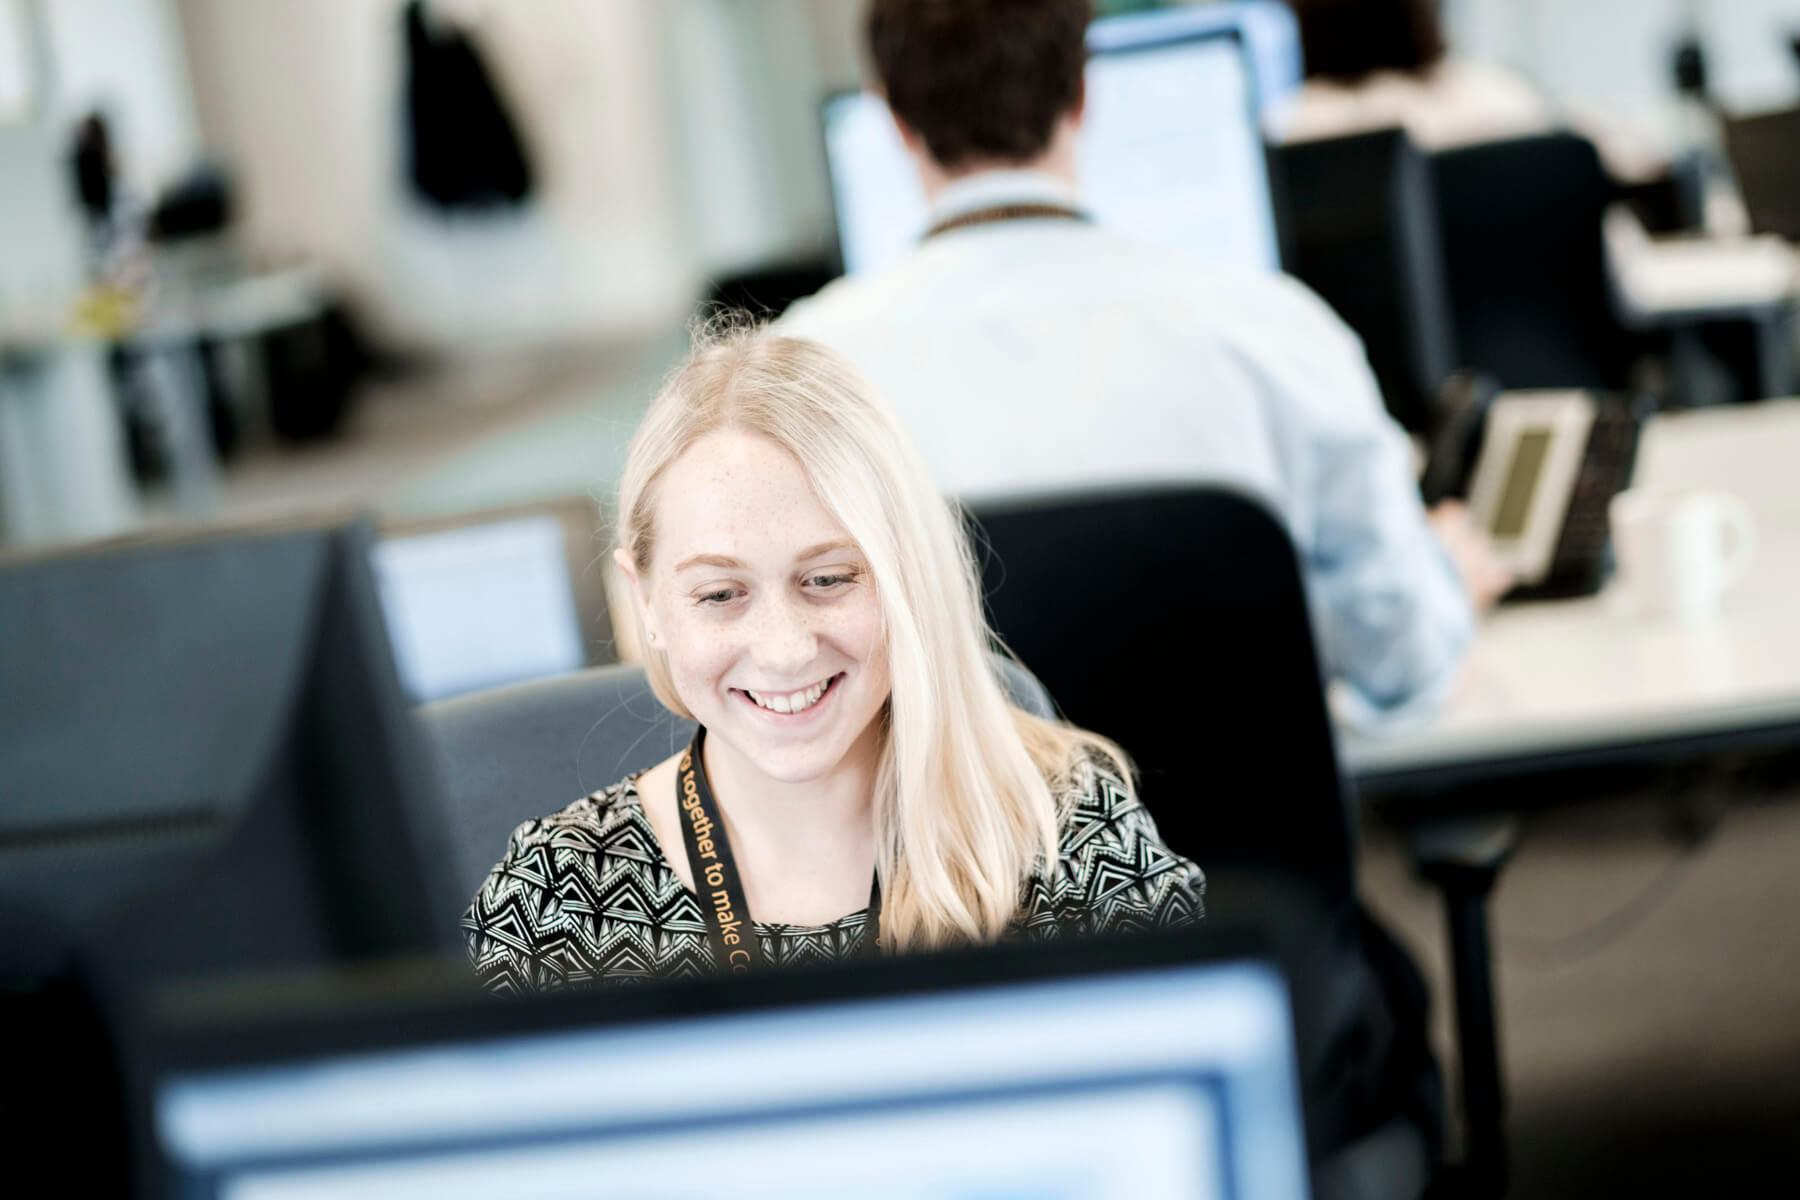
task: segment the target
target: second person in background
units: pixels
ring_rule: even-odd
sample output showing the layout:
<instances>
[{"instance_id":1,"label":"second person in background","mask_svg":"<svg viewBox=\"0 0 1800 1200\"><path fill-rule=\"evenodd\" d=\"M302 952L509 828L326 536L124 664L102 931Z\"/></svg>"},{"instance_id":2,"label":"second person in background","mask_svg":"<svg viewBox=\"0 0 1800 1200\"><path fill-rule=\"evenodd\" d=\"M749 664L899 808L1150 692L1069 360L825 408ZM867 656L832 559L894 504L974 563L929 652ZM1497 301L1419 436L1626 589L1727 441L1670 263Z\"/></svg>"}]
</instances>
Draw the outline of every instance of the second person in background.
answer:
<instances>
[{"instance_id":1,"label":"second person in background","mask_svg":"<svg viewBox=\"0 0 1800 1200\"><path fill-rule=\"evenodd\" d=\"M1441 704L1458 679L1477 607L1488 605L1509 582L1455 509L1429 519L1421 504L1405 435L1386 414L1360 343L1324 303L1290 277L1215 266L1095 227L1080 207L1076 152L1083 125L1088 0L873 0L866 30L875 73L931 203L932 229L911 256L888 271L842 280L791 309L779 328L836 347L869 376L896 408L943 487L963 499L1116 483L1193 480L1237 484L1263 498L1283 519L1300 553L1328 670L1346 684L1345 709L1366 726Z\"/></svg>"}]
</instances>

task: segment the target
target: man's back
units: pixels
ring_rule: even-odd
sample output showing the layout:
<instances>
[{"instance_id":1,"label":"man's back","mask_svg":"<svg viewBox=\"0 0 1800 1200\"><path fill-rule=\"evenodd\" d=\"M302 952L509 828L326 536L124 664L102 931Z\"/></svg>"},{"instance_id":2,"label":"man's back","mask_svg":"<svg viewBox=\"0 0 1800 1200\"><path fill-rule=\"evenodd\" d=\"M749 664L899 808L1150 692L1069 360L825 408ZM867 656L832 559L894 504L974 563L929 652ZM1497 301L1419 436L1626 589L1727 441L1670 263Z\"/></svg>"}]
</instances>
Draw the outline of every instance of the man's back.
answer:
<instances>
[{"instance_id":1,"label":"man's back","mask_svg":"<svg viewBox=\"0 0 1800 1200\"><path fill-rule=\"evenodd\" d=\"M1238 484L1267 500L1288 526L1304 561L1327 662L1378 712L1429 700L1444 690L1471 627L1467 600L1428 527L1411 483L1404 434L1386 417L1358 341L1314 295L1286 277L1225 271L1065 218L980 223L932 237L904 262L878 276L840 281L789 312L780 331L821 341L845 353L889 397L946 490L966 499L1114 483L1200 479ZM998 196L1055 201L1055 185L1033 174L995 173L947 188L939 211L970 211Z\"/></svg>"}]
</instances>

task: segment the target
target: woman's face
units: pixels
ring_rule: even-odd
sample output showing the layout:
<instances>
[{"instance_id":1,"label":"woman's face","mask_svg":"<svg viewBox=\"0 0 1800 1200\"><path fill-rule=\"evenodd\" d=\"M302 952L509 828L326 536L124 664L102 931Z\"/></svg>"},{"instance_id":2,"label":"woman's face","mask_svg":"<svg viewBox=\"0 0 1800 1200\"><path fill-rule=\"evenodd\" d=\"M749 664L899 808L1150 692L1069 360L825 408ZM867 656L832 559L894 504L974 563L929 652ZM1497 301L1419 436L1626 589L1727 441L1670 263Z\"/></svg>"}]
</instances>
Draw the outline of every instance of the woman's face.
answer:
<instances>
[{"instance_id":1,"label":"woman's face","mask_svg":"<svg viewBox=\"0 0 1800 1200\"><path fill-rule=\"evenodd\" d=\"M771 440L745 430L719 429L700 438L666 469L655 486L653 562L639 578L621 551L620 564L632 578L653 648L665 651L676 693L709 734L709 745L721 741L766 778L790 784L828 776L854 750L872 749L875 719L890 692L889 671L875 586L857 545L816 497L796 458Z\"/></svg>"}]
</instances>

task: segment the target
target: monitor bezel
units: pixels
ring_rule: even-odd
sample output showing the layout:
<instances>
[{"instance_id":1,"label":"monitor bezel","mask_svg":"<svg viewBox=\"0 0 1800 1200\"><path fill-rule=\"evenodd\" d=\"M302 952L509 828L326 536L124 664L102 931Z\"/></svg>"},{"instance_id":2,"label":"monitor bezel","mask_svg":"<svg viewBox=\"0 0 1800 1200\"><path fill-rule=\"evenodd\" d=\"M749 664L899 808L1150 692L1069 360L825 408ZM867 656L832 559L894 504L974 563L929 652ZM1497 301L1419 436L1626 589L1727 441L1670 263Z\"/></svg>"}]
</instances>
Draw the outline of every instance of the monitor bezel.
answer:
<instances>
[{"instance_id":1,"label":"monitor bezel","mask_svg":"<svg viewBox=\"0 0 1800 1200\"><path fill-rule=\"evenodd\" d=\"M127 1027L133 1154L143 1195L167 1196L176 1174L156 1134L157 1087L172 1077L298 1065L311 1060L539 1034L586 1032L797 1008L931 995L1192 966L1248 966L1277 981L1287 1002L1283 1019L1303 1143L1310 1120L1293 1050L1297 1033L1286 974L1272 953L1267 935L1249 923L1207 922L1195 926L1122 937L1074 937L1048 942L991 946L644 984L625 988L574 988L525 996L494 997L480 990L461 966L419 964L387 973L271 977L165 992L134 1014Z\"/></svg>"}]
</instances>

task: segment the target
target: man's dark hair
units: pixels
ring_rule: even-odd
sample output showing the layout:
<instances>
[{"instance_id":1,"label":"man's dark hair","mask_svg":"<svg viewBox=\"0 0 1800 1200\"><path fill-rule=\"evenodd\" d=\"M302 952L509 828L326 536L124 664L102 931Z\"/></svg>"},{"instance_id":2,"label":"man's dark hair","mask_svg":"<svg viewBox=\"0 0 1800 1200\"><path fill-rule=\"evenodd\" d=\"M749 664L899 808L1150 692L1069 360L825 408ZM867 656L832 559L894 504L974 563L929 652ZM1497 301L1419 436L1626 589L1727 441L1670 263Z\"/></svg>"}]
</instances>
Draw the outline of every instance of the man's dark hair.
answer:
<instances>
[{"instance_id":1,"label":"man's dark hair","mask_svg":"<svg viewBox=\"0 0 1800 1200\"><path fill-rule=\"evenodd\" d=\"M1437 11L1438 0L1288 0L1298 16L1307 76L1355 83L1382 69L1420 75L1443 58L1446 46Z\"/></svg>"},{"instance_id":2,"label":"man's dark hair","mask_svg":"<svg viewBox=\"0 0 1800 1200\"><path fill-rule=\"evenodd\" d=\"M872 0L867 23L868 44L875 69L894 114L923 138L933 159L948 169L985 161L1023 162L1046 150L1059 119L1081 101L1085 60L1085 31L1091 16L1091 0Z\"/></svg>"}]
</instances>

